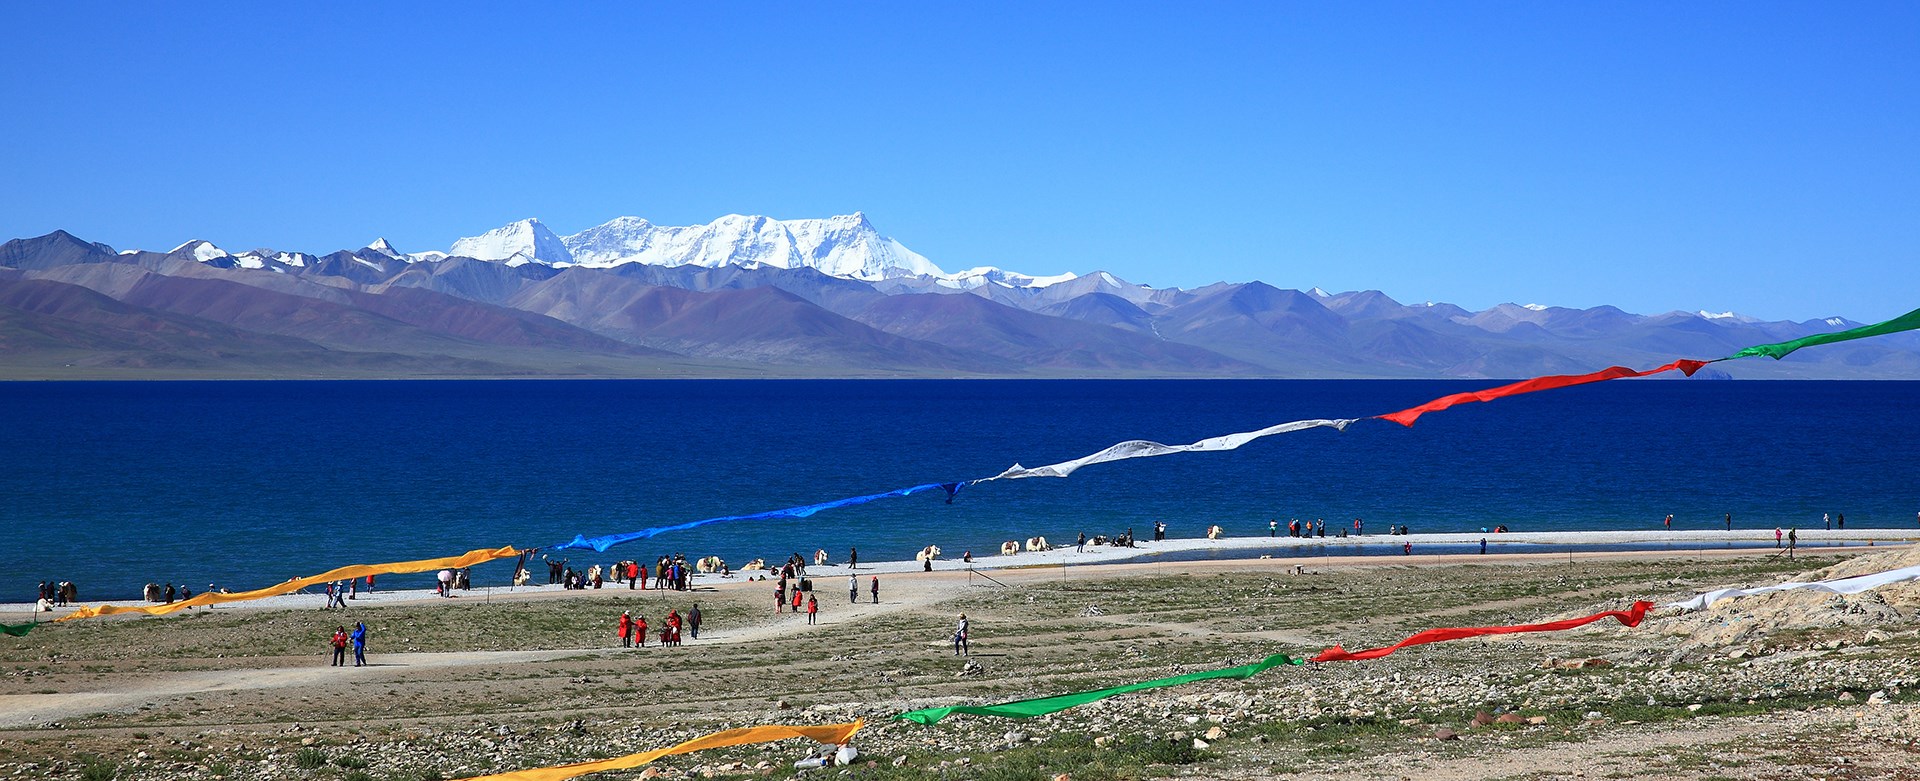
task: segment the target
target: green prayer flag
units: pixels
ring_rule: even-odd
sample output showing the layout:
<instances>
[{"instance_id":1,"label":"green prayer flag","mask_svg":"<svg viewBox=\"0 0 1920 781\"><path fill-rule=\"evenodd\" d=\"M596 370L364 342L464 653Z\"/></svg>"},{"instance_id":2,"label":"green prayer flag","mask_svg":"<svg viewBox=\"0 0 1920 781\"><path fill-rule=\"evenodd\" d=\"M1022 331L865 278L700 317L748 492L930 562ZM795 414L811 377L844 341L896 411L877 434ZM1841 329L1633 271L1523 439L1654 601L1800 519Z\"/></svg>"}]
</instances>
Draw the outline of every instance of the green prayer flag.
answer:
<instances>
[{"instance_id":1,"label":"green prayer flag","mask_svg":"<svg viewBox=\"0 0 1920 781\"><path fill-rule=\"evenodd\" d=\"M1053 713L1086 704L1120 694L1213 679L1245 679L1273 667L1306 664L1305 660L1296 659L1283 654L1275 654L1258 663L1163 678L1109 688L984 706L953 706L913 710L898 715L894 718L931 726L953 713L1024 718Z\"/></svg>"},{"instance_id":2,"label":"green prayer flag","mask_svg":"<svg viewBox=\"0 0 1920 781\"><path fill-rule=\"evenodd\" d=\"M0 624L0 634L22 637L26 636L34 627L39 626L36 622L27 624L11 625Z\"/></svg>"},{"instance_id":3,"label":"green prayer flag","mask_svg":"<svg viewBox=\"0 0 1920 781\"><path fill-rule=\"evenodd\" d=\"M1785 342L1747 347L1728 357L1728 359L1755 356L1766 356L1779 359L1803 347L1820 345L1905 331L1920 329L1920 308L1900 317L1879 323L1833 333L1817 334Z\"/></svg>"}]
</instances>

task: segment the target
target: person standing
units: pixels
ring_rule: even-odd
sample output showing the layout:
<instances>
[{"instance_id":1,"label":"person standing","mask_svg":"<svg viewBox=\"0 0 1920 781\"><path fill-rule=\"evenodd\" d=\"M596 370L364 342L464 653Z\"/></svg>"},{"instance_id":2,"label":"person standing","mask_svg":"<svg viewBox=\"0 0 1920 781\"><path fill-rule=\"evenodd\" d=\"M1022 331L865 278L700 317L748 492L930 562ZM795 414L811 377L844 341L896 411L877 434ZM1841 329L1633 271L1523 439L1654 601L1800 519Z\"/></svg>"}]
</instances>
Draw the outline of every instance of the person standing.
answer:
<instances>
[{"instance_id":1,"label":"person standing","mask_svg":"<svg viewBox=\"0 0 1920 781\"><path fill-rule=\"evenodd\" d=\"M1838 530L1844 531L1845 525L1844 513L1840 513L1836 515L1836 526Z\"/></svg>"},{"instance_id":2,"label":"person standing","mask_svg":"<svg viewBox=\"0 0 1920 781\"><path fill-rule=\"evenodd\" d=\"M809 594L806 606L807 620L810 625L817 623L817 619L818 605L817 600L813 595Z\"/></svg>"},{"instance_id":3,"label":"person standing","mask_svg":"<svg viewBox=\"0 0 1920 781\"><path fill-rule=\"evenodd\" d=\"M857 547L850 546L849 557L849 569L852 570L857 569Z\"/></svg>"},{"instance_id":4,"label":"person standing","mask_svg":"<svg viewBox=\"0 0 1920 781\"><path fill-rule=\"evenodd\" d=\"M1825 531L1832 531L1832 523L1830 514L1826 513L1823 513L1823 524Z\"/></svg>"},{"instance_id":5,"label":"person standing","mask_svg":"<svg viewBox=\"0 0 1920 781\"><path fill-rule=\"evenodd\" d=\"M858 588L858 576L849 574L849 590L850 604L857 604Z\"/></svg>"},{"instance_id":6,"label":"person standing","mask_svg":"<svg viewBox=\"0 0 1920 781\"><path fill-rule=\"evenodd\" d=\"M870 587L871 595L873 604L877 605L880 586L877 575L871 576Z\"/></svg>"},{"instance_id":7,"label":"person standing","mask_svg":"<svg viewBox=\"0 0 1920 781\"><path fill-rule=\"evenodd\" d=\"M1794 557L1794 553L1797 546L1797 528L1789 530L1787 537L1787 554L1790 560Z\"/></svg>"},{"instance_id":8,"label":"person standing","mask_svg":"<svg viewBox=\"0 0 1920 781\"><path fill-rule=\"evenodd\" d=\"M803 603L803 591L796 585L791 594L791 608L790 612L798 613Z\"/></svg>"},{"instance_id":9,"label":"person standing","mask_svg":"<svg viewBox=\"0 0 1920 781\"><path fill-rule=\"evenodd\" d=\"M1725 522L1726 530L1730 532L1731 530L1731 516L1730 512L1725 514Z\"/></svg>"},{"instance_id":10,"label":"person standing","mask_svg":"<svg viewBox=\"0 0 1920 781\"><path fill-rule=\"evenodd\" d=\"M1403 543L1403 555L1411 555L1411 542Z\"/></svg>"},{"instance_id":11,"label":"person standing","mask_svg":"<svg viewBox=\"0 0 1920 781\"><path fill-rule=\"evenodd\" d=\"M1270 519L1269 524L1269 528L1270 538L1274 538L1277 537L1277 530L1278 528L1277 519Z\"/></svg>"},{"instance_id":12,"label":"person standing","mask_svg":"<svg viewBox=\"0 0 1920 781\"><path fill-rule=\"evenodd\" d=\"M691 639L698 639L700 629L702 621L702 613L697 603L694 603L687 617L689 631Z\"/></svg>"},{"instance_id":13,"label":"person standing","mask_svg":"<svg viewBox=\"0 0 1920 781\"><path fill-rule=\"evenodd\" d=\"M343 625L337 625L336 629L331 638L333 653L331 666L345 666L345 650L348 643L348 635Z\"/></svg>"},{"instance_id":14,"label":"person standing","mask_svg":"<svg viewBox=\"0 0 1920 781\"><path fill-rule=\"evenodd\" d=\"M783 576L776 587L776 613L780 613L785 606L786 600L786 580Z\"/></svg>"},{"instance_id":15,"label":"person standing","mask_svg":"<svg viewBox=\"0 0 1920 781\"><path fill-rule=\"evenodd\" d=\"M644 648L648 630L648 625L643 615L634 617L633 629L632 630L635 643L639 648Z\"/></svg>"},{"instance_id":16,"label":"person standing","mask_svg":"<svg viewBox=\"0 0 1920 781\"><path fill-rule=\"evenodd\" d=\"M952 639L955 655L970 655L970 648L968 643L969 623L965 614L960 614L957 626Z\"/></svg>"},{"instance_id":17,"label":"person standing","mask_svg":"<svg viewBox=\"0 0 1920 781\"><path fill-rule=\"evenodd\" d=\"M1667 531L1671 531L1673 522L1673 514L1667 514L1663 522Z\"/></svg>"},{"instance_id":18,"label":"person standing","mask_svg":"<svg viewBox=\"0 0 1920 781\"><path fill-rule=\"evenodd\" d=\"M616 633L622 642L624 647L632 648L632 628L633 622L629 611L624 611L618 620Z\"/></svg>"},{"instance_id":19,"label":"person standing","mask_svg":"<svg viewBox=\"0 0 1920 781\"><path fill-rule=\"evenodd\" d=\"M1362 519L1356 517L1353 522L1354 536L1362 536L1363 523Z\"/></svg>"},{"instance_id":20,"label":"person standing","mask_svg":"<svg viewBox=\"0 0 1920 781\"><path fill-rule=\"evenodd\" d=\"M1083 553L1087 538L1083 531L1078 534L1076 546L1076 553ZM1916 513L1916 521L1920 524L1920 513Z\"/></svg>"},{"instance_id":21,"label":"person standing","mask_svg":"<svg viewBox=\"0 0 1920 781\"><path fill-rule=\"evenodd\" d=\"M1487 541L1485 537L1479 539L1479 552L1481 555L1485 555L1487 551Z\"/></svg>"},{"instance_id":22,"label":"person standing","mask_svg":"<svg viewBox=\"0 0 1920 781\"><path fill-rule=\"evenodd\" d=\"M350 638L353 646L355 659L354 667L366 666L365 652L368 630L363 622L357 622L356 627L351 634Z\"/></svg>"},{"instance_id":23,"label":"person standing","mask_svg":"<svg viewBox=\"0 0 1920 781\"><path fill-rule=\"evenodd\" d=\"M1782 530L1777 526L1775 531L1776 541L1776 547L1777 549L1782 547Z\"/></svg>"},{"instance_id":24,"label":"person standing","mask_svg":"<svg viewBox=\"0 0 1920 781\"><path fill-rule=\"evenodd\" d=\"M375 589L375 575L371 574L365 576L365 590L370 594L374 593Z\"/></svg>"}]
</instances>

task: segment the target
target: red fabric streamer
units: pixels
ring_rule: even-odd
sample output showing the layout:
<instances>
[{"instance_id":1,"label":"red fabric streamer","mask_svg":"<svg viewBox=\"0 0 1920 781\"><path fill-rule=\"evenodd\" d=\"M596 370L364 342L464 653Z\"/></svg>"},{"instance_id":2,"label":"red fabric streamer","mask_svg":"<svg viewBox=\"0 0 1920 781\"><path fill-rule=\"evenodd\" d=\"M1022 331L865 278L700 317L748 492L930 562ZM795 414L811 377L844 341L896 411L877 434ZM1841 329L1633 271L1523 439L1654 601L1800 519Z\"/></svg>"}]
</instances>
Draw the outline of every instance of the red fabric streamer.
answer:
<instances>
[{"instance_id":1,"label":"red fabric streamer","mask_svg":"<svg viewBox=\"0 0 1920 781\"><path fill-rule=\"evenodd\" d=\"M1690 376L1712 361L1680 359L1666 365L1644 371L1617 366L1583 375L1556 375L1539 377L1485 390L1448 395L1421 405L1377 417L1409 427L1422 415L1428 412L1444 410L1461 403L1484 402L1516 395L1628 377L1641 377L1678 369Z\"/></svg>"},{"instance_id":2,"label":"red fabric streamer","mask_svg":"<svg viewBox=\"0 0 1920 781\"><path fill-rule=\"evenodd\" d=\"M1564 630L1579 627L1611 617L1628 627L1635 627L1642 621L1647 611L1655 607L1651 601L1637 601L1626 611L1607 611L1579 618L1535 624L1482 627L1461 627L1429 629L1415 634L1392 646L1349 652L1337 645L1308 660L1312 662L1326 662L1377 659L1388 655L1400 649L1417 645L1490 635Z\"/></svg>"}]
</instances>

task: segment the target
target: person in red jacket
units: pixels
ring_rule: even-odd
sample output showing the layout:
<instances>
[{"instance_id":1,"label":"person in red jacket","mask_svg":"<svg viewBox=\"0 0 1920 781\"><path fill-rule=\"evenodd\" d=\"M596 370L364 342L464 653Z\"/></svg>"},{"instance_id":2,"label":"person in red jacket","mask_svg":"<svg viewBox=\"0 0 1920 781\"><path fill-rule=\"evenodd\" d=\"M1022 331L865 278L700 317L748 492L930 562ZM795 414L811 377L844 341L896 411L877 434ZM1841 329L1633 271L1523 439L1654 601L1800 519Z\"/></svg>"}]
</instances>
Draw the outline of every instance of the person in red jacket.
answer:
<instances>
[{"instance_id":1,"label":"person in red jacket","mask_svg":"<svg viewBox=\"0 0 1920 781\"><path fill-rule=\"evenodd\" d=\"M632 631L635 641L639 646L644 649L648 630L648 625L643 616L634 617Z\"/></svg>"},{"instance_id":2,"label":"person in red jacket","mask_svg":"<svg viewBox=\"0 0 1920 781\"><path fill-rule=\"evenodd\" d=\"M333 650L332 661L332 666L345 666L345 650L348 643L348 635L343 626L337 626L331 640Z\"/></svg>"},{"instance_id":3,"label":"person in red jacket","mask_svg":"<svg viewBox=\"0 0 1920 781\"><path fill-rule=\"evenodd\" d=\"M813 624L817 623L818 604L816 599L810 595L807 600L806 606L809 624Z\"/></svg>"},{"instance_id":4,"label":"person in red jacket","mask_svg":"<svg viewBox=\"0 0 1920 781\"><path fill-rule=\"evenodd\" d=\"M617 629L617 635L621 640L624 647L632 647L632 632L633 624L631 616L629 612L623 612L618 622Z\"/></svg>"},{"instance_id":5,"label":"person in red jacket","mask_svg":"<svg viewBox=\"0 0 1920 781\"><path fill-rule=\"evenodd\" d=\"M639 566L636 562L630 561L626 563L625 573L630 591L636 587L636 582L641 580L645 577L640 574Z\"/></svg>"}]
</instances>

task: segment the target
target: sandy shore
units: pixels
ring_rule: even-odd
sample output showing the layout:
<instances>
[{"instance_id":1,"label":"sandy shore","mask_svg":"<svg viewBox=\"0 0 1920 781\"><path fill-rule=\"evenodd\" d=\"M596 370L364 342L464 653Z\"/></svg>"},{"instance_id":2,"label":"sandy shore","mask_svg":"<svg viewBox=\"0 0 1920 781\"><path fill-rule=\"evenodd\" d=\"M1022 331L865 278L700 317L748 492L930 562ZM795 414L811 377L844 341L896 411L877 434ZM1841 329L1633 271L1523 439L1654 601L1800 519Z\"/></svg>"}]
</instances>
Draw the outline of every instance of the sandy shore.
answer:
<instances>
[{"instance_id":1,"label":"sandy shore","mask_svg":"<svg viewBox=\"0 0 1920 781\"><path fill-rule=\"evenodd\" d=\"M1476 547L1482 538L1488 542L1489 560L1525 548L1521 556L1602 553L1607 546L1633 546L1641 553L1767 548L1776 544L1771 530L1736 529L1731 531L1701 530L1651 531L1575 531L1488 533L1426 533L1318 538L1267 537L1179 538L1139 542L1132 548L1090 545L1078 550L1071 544L1044 551L1025 551L1012 555L975 555L971 563L961 561L965 551L946 551L934 565L934 572L992 571L1028 567L1075 567L1177 559L1190 562L1217 559L1262 563L1248 566L1290 566L1296 563L1335 564L1338 557L1369 557L1403 555L1405 545L1413 545L1412 554L1432 560L1436 545L1453 549L1448 555L1459 555L1458 546ZM520 599L569 593L557 585L479 586L443 599L430 589L391 589L359 594L348 603L355 606L402 604L462 604L499 599ZM1799 543L1813 550L1822 546L1920 543L1920 529L1867 529L1836 531L1799 529ZM317 592L279 596L194 610L240 610L318 608L325 603L325 594ZM876 561L858 566L860 576L922 573L922 564L914 561ZM697 588L721 588L753 582L767 571L735 571L731 577L695 575L692 583ZM854 573L842 563L807 567L822 591L834 592L838 585L826 581ZM32 603L0 603L0 616L13 623L35 619ZM69 607L37 615L37 620L53 620L72 612ZM608 582L598 591L627 590L625 585ZM133 601L84 602L84 604L141 604ZM595 560L575 555L578 564L589 567ZM1535 546L1561 548L1550 553L1539 551ZM609 553L607 565L619 559L619 553Z\"/></svg>"}]
</instances>

